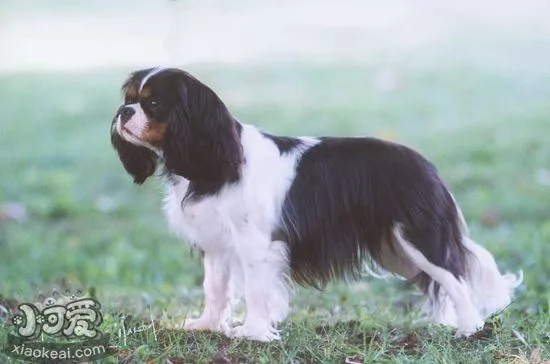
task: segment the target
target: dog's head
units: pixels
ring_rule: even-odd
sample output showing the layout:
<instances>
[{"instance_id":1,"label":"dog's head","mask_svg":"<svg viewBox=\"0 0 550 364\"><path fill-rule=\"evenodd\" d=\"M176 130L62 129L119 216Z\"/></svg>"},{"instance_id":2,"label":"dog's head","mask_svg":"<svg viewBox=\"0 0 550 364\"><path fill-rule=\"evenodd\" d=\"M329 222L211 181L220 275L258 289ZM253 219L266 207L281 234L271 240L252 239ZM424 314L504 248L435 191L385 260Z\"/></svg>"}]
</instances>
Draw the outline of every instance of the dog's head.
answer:
<instances>
[{"instance_id":1,"label":"dog's head","mask_svg":"<svg viewBox=\"0 0 550 364\"><path fill-rule=\"evenodd\" d=\"M129 76L122 88L124 101L115 114L111 127L111 140L126 171L134 178L134 182L140 184L153 174L159 161L163 162L167 171L193 181L206 181L237 178L242 160L242 153L239 135L239 126L218 96L208 87L186 72L176 69L155 68L136 71Z\"/></svg>"}]
</instances>

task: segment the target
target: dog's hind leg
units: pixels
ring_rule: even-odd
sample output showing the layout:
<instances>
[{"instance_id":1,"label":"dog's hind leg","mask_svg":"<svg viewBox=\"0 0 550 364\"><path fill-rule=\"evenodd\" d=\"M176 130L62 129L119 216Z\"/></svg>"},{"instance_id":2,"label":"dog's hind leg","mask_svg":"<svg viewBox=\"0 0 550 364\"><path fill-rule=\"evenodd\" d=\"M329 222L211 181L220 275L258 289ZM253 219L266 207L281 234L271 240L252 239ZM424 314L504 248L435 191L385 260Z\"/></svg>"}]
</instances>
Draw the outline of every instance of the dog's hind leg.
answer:
<instances>
[{"instance_id":1,"label":"dog's hind leg","mask_svg":"<svg viewBox=\"0 0 550 364\"><path fill-rule=\"evenodd\" d=\"M401 227L397 226L394 229L395 241L403 250L412 263L429 276L430 279L441 286L454 305L458 330L457 336L467 336L472 334L479 330L483 325L483 319L474 304L470 295L470 291L463 279L457 277L452 272L445 268L432 263L415 245L404 237ZM441 293L434 289L429 293L433 295L437 295ZM424 236L419 238L433 239L433 237ZM432 297L432 299L437 299L437 297Z\"/></svg>"}]
</instances>

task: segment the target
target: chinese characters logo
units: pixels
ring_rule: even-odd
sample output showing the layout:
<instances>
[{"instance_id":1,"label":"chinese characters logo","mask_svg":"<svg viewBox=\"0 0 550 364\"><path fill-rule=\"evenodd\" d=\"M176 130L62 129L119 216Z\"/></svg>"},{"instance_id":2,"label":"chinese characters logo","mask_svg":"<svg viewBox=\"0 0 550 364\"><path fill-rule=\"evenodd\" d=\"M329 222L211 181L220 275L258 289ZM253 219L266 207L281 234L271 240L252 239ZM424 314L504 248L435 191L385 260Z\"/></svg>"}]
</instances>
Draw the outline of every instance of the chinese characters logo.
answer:
<instances>
[{"instance_id":1,"label":"chinese characters logo","mask_svg":"<svg viewBox=\"0 0 550 364\"><path fill-rule=\"evenodd\" d=\"M99 334L97 327L102 323L101 306L99 302L91 298L81 298L77 293L60 297L49 297L42 303L33 304L31 303L24 303L19 306L20 314L16 315L12 318L12 322L16 327L17 333L22 337L28 340L36 338L42 333L53 336L62 335L68 338L88 338L93 339Z\"/></svg>"},{"instance_id":2,"label":"chinese characters logo","mask_svg":"<svg viewBox=\"0 0 550 364\"><path fill-rule=\"evenodd\" d=\"M72 290L68 287L62 295L55 289L47 296L40 294L36 303L21 303L11 319L13 325L13 333L7 334L7 342L0 353L20 360L52 363L57 362L65 362L84 363L100 359L113 354L112 347L109 342L109 334L102 334L98 329L103 320L100 303L93 298L84 296L81 289ZM44 335L51 336L51 340L45 340Z\"/></svg>"}]
</instances>

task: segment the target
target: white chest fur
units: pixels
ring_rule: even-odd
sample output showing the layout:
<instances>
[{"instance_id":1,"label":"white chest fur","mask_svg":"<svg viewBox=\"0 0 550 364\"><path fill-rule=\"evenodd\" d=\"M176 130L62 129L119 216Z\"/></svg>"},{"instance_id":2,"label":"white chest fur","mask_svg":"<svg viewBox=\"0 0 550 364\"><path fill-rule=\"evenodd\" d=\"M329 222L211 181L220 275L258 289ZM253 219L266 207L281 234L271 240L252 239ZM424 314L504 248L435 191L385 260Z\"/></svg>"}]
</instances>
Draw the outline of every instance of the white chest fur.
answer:
<instances>
[{"instance_id":1,"label":"white chest fur","mask_svg":"<svg viewBox=\"0 0 550 364\"><path fill-rule=\"evenodd\" d=\"M253 127L244 124L241 136L245 160L240 181L222 188L217 195L202 197L197 201L183 201L190 182L181 177L172 177L172 182L168 182L164 208L171 230L176 234L202 250L231 248L243 231L253 229L264 234L270 234L277 227L284 198L294 177L296 162L300 154L317 141L310 139L304 139L305 145L293 152L281 156L277 146Z\"/></svg>"}]
</instances>

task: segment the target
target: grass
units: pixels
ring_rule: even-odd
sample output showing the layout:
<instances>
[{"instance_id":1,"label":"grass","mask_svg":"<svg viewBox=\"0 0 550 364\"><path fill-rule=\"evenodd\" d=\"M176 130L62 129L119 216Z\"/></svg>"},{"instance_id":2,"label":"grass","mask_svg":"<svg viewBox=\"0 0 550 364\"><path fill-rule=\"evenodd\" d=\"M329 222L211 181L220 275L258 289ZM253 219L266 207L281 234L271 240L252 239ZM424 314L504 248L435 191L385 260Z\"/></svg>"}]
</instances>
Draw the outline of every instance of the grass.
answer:
<instances>
[{"instance_id":1,"label":"grass","mask_svg":"<svg viewBox=\"0 0 550 364\"><path fill-rule=\"evenodd\" d=\"M109 143L109 122L119 102L118 89L128 70L99 71L92 73L4 75L0 77L0 148L0 203L13 201L26 207L29 216L22 221L0 220L0 304L9 308L34 297L33 284L41 288L59 279L78 281L87 286L103 305L104 321L101 331L111 333L118 352L109 361L193 363L211 362L284 363L393 362L452 363L530 362L548 358L550 347L550 142L550 102L550 69L537 59L547 56L543 49L528 58L510 51L508 60L495 66L489 53L477 61L443 56L433 59L419 53L405 63L389 62L315 64L287 63L237 67L200 67L191 70L218 92L239 119L278 134L303 135L375 135L405 143L423 152L436 165L461 204L475 239L493 251L502 269L525 271L525 283L517 292L516 300L499 318L487 323L484 332L469 339L454 339L452 330L443 327L418 325L414 291L398 281L366 281L332 284L323 292L298 287L293 299L293 312L283 325L283 341L267 344L228 339L218 334L188 333L164 325L198 313L202 304L200 259L168 232L160 210L161 184L153 179L140 188L131 184ZM118 336L123 314L127 327L148 325L152 316L155 328L124 337ZM6 322L0 325L0 344L10 329Z\"/></svg>"}]
</instances>

